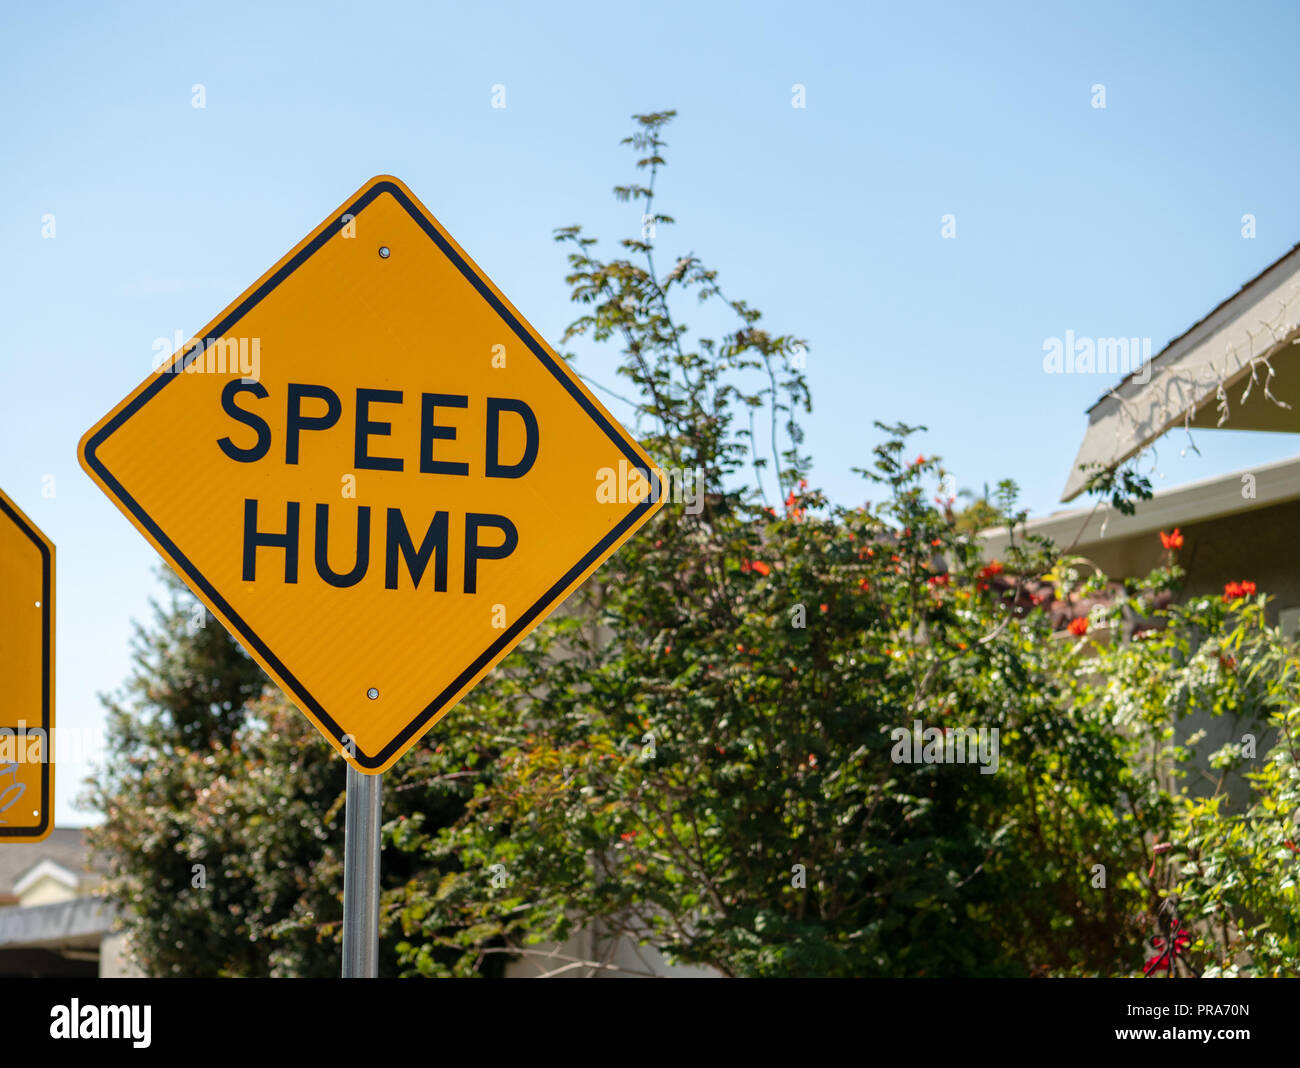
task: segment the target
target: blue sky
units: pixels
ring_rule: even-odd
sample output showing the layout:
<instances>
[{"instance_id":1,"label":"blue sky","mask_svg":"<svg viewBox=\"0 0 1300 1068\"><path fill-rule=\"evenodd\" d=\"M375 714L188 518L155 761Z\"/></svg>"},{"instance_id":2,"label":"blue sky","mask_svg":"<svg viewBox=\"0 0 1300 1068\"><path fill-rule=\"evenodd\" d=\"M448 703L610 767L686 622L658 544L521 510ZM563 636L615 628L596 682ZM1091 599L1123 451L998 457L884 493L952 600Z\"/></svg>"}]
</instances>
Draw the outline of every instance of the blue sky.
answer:
<instances>
[{"instance_id":1,"label":"blue sky","mask_svg":"<svg viewBox=\"0 0 1300 1068\"><path fill-rule=\"evenodd\" d=\"M572 315L552 228L576 222L611 240L637 228L636 209L615 203L608 188L631 174L623 138L633 112L676 108L660 205L679 225L660 233L661 261L690 250L720 270L724 289L762 309L769 329L805 336L815 408L807 427L817 483L843 504L866 496L851 468L869 461L873 419L928 425L917 451L944 455L962 487L1014 477L1034 512L1054 509L1092 404L1110 379L1042 373L1043 339L1075 335L1151 337L1156 351L1300 239L1294 128L1296 11L1273 5L1046 5L684 4L500 4L6 4L0 8L0 177L0 484L58 545L58 721L62 728L102 723L97 693L117 688L127 673L130 626L156 590L154 552L77 467L78 437L149 372L155 338L197 331L368 177L382 172L401 176L545 337L557 339ZM1199 458L1165 442L1156 481L1161 488L1297 452L1291 437L1203 432ZM84 766L59 768L58 822L87 822L72 806ZM609 354L583 352L579 370L611 383ZM159 460L185 478L185 442L159 443ZM1257 217L1257 238L1242 239L1243 214ZM941 217L956 215L957 238L941 237ZM1106 86L1106 109L1090 106L1096 83ZM806 108L791 107L793 85L805 86ZM491 107L493 85L505 86L506 108ZM44 215L55 215L55 238L41 236ZM203 84L206 107L192 107L193 85Z\"/></svg>"}]
</instances>

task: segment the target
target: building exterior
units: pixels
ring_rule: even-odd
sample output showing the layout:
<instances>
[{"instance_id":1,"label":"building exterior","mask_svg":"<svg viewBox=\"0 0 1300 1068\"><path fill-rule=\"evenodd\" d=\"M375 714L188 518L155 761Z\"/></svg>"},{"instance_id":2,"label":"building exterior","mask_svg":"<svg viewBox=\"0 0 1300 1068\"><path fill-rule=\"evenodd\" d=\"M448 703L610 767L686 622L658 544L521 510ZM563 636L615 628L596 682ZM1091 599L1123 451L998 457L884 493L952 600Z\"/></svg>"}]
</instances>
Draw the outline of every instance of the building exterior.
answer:
<instances>
[{"instance_id":1,"label":"building exterior","mask_svg":"<svg viewBox=\"0 0 1300 1068\"><path fill-rule=\"evenodd\" d=\"M82 828L55 828L43 842L10 844L0 847L0 978L73 977L112 977L133 974L123 961L121 937L112 933L113 908L97 894L103 878L101 869L93 864Z\"/></svg>"},{"instance_id":2,"label":"building exterior","mask_svg":"<svg viewBox=\"0 0 1300 1068\"><path fill-rule=\"evenodd\" d=\"M1066 554L1084 557L1112 579L1143 577L1159 565L1164 551L1158 533L1179 530L1185 540L1177 558L1187 574L1179 597L1222 596L1227 583L1248 580L1270 596L1268 618L1292 639L1300 637L1300 571L1295 562L1296 531L1300 528L1300 457L1294 456L1300 422L1300 244L1171 342L1146 364L1131 371L1088 410L1088 425L1065 485L1061 501L1070 503L1084 493L1091 475L1135 461L1155 440L1170 432L1200 433L1219 428L1277 433L1279 460L1160 492L1125 516L1105 502L1064 510L1030 520L1023 532L1047 536ZM1248 733L1259 734L1262 753L1273 740L1261 724L1195 714L1177 728L1181 738L1202 729L1207 733L1197 759ZM1005 554L1010 536L1004 529L982 533L983 552L990 560ZM1230 807L1244 804L1251 793L1247 781L1234 773L1224 782Z\"/></svg>"},{"instance_id":3,"label":"building exterior","mask_svg":"<svg viewBox=\"0 0 1300 1068\"><path fill-rule=\"evenodd\" d=\"M1080 497L1091 474L1132 461L1166 432L1201 433L1219 428L1278 434L1278 462L1159 493L1128 518L1106 507L1082 507L1033 520L1028 527L1097 562L1105 572L1119 578L1147 573L1161 554L1156 532L1180 528L1186 540L1178 559L1188 572L1184 596L1221 593L1226 582L1249 579L1274 596L1270 615L1293 635L1300 610L1300 572L1290 558L1300 512L1300 460L1295 454L1300 425L1300 244L1248 282L1142 366L1132 370L1088 410L1088 424L1062 494L1063 503ZM995 553L1006 541L991 531L988 544Z\"/></svg>"},{"instance_id":4,"label":"building exterior","mask_svg":"<svg viewBox=\"0 0 1300 1068\"><path fill-rule=\"evenodd\" d=\"M1292 638L1300 631L1300 571L1291 555L1300 525L1300 457L1193 483L1156 494L1151 500L1138 502L1133 516L1125 516L1106 506L1068 509L1030 520L1023 531L1048 537L1061 549L1086 558L1111 578L1144 576L1160 564L1163 551L1158 534L1179 529L1185 540L1178 559L1187 572L1182 597L1221 596L1226 582L1249 580L1272 596L1268 615ZM1006 529L994 529L983 533L984 554L992 559L1005 554L1009 539Z\"/></svg>"}]
</instances>

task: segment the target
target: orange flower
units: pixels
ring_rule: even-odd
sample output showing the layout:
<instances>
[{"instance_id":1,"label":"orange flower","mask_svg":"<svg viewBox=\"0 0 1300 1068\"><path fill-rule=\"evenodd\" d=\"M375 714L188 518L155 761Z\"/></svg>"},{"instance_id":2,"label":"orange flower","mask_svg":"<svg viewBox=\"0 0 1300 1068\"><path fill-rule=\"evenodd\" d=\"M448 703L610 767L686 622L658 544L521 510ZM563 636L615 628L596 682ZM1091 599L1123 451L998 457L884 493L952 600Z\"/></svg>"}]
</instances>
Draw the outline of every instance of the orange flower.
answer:
<instances>
[{"instance_id":1,"label":"orange flower","mask_svg":"<svg viewBox=\"0 0 1300 1068\"><path fill-rule=\"evenodd\" d=\"M744 572L754 571L764 576L770 575L771 567L762 561L741 560L741 571Z\"/></svg>"},{"instance_id":2,"label":"orange flower","mask_svg":"<svg viewBox=\"0 0 1300 1068\"><path fill-rule=\"evenodd\" d=\"M1160 537L1163 548L1167 550L1177 550L1182 548L1184 544L1184 537L1182 536L1179 528L1176 528L1171 534L1167 534L1161 530Z\"/></svg>"},{"instance_id":3,"label":"orange flower","mask_svg":"<svg viewBox=\"0 0 1300 1068\"><path fill-rule=\"evenodd\" d=\"M1088 632L1088 619L1085 617L1081 617L1071 620L1067 628L1070 634L1081 637Z\"/></svg>"},{"instance_id":4,"label":"orange flower","mask_svg":"<svg viewBox=\"0 0 1300 1068\"><path fill-rule=\"evenodd\" d=\"M1002 573L1004 569L1003 565L997 560L994 560L982 568L979 573L979 578L986 579Z\"/></svg>"}]
</instances>

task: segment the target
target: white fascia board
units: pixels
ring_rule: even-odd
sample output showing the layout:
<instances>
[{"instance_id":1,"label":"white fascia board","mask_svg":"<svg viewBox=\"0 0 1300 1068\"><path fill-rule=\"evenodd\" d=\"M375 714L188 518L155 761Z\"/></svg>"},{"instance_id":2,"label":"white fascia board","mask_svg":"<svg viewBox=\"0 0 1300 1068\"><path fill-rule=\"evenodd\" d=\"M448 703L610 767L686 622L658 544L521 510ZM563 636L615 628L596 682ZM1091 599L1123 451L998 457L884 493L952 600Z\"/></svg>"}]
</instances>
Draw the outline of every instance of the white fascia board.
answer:
<instances>
[{"instance_id":1,"label":"white fascia board","mask_svg":"<svg viewBox=\"0 0 1300 1068\"><path fill-rule=\"evenodd\" d=\"M1217 392L1248 381L1253 367L1261 383L1267 369L1261 361L1274 359L1300 334L1300 245L1254 279L1133 374L1129 375L1090 409L1088 429L1070 471L1061 499L1066 502L1081 494L1089 477L1080 470L1083 464L1100 464L1110 469L1133 456L1170 429L1184 425L1200 407L1214 403ZM1230 420L1226 425L1231 429L1253 429L1246 420ZM1286 355L1288 363L1300 350L1291 347Z\"/></svg>"}]
</instances>

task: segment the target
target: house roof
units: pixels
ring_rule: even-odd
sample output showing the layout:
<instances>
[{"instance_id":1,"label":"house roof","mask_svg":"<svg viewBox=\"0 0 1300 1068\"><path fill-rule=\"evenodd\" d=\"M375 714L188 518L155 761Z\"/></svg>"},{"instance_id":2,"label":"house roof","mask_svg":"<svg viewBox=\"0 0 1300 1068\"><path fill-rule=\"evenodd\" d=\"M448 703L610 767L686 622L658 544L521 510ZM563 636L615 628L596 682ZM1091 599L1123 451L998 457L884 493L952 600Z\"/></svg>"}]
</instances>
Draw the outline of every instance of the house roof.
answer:
<instances>
[{"instance_id":1,"label":"house roof","mask_svg":"<svg viewBox=\"0 0 1300 1068\"><path fill-rule=\"evenodd\" d=\"M0 948L45 946L53 948L68 948L80 945L88 948L97 946L104 935L111 931L115 910L110 902L98 897L82 897L70 901L33 907L0 909Z\"/></svg>"},{"instance_id":2,"label":"house roof","mask_svg":"<svg viewBox=\"0 0 1300 1068\"><path fill-rule=\"evenodd\" d=\"M1088 410L1089 425L1062 492L1062 501L1069 501L1083 492L1089 475L1080 469L1084 464L1113 468L1133 456L1170 429L1214 427L1300 433L1300 354L1294 346L1300 343L1300 250L1298 244L1170 343L1144 366L1134 369Z\"/></svg>"},{"instance_id":3,"label":"house roof","mask_svg":"<svg viewBox=\"0 0 1300 1068\"><path fill-rule=\"evenodd\" d=\"M82 873L75 872L47 857L39 860L26 871L14 884L14 894L21 898L29 889L43 878L50 878L67 888L74 891L79 887L83 877Z\"/></svg>"},{"instance_id":4,"label":"house roof","mask_svg":"<svg viewBox=\"0 0 1300 1068\"><path fill-rule=\"evenodd\" d=\"M43 861L47 860L79 876L89 870L101 870L100 865L91 864L90 850L84 840L85 830L78 828L60 828L56 827L44 841L32 843L17 843L0 845L0 899L17 896L17 886L29 872Z\"/></svg>"},{"instance_id":5,"label":"house roof","mask_svg":"<svg viewBox=\"0 0 1300 1068\"><path fill-rule=\"evenodd\" d=\"M1266 277L1276 268L1300 253L1300 243L1297 243L1284 255L1266 267L1258 274L1241 285L1233 295L1223 300L1208 313L1175 338L1171 339L1161 351L1152 360L1157 360L1195 332L1204 324L1208 323L1216 314L1249 293L1254 288L1265 281ZM1108 391L1086 410L1090 412L1104 401L1112 391ZM1121 384L1128 381L1136 375L1139 371L1132 371L1121 379Z\"/></svg>"}]
</instances>

